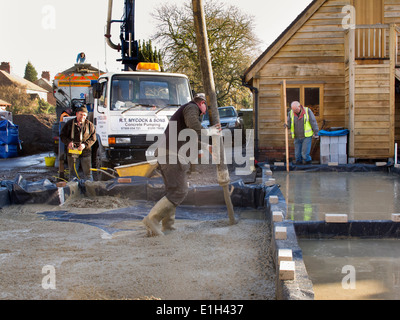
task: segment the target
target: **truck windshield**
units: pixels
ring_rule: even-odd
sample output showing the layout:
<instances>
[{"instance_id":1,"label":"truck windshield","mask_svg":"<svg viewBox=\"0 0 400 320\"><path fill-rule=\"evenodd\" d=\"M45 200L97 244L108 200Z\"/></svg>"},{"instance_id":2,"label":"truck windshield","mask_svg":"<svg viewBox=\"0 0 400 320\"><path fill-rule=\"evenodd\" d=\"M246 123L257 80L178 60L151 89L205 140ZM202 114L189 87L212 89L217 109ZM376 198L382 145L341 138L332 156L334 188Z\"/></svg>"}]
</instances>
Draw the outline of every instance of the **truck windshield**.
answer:
<instances>
[{"instance_id":1,"label":"truck windshield","mask_svg":"<svg viewBox=\"0 0 400 320\"><path fill-rule=\"evenodd\" d=\"M123 111L129 109L140 110L144 110L164 108L171 106L179 106L191 101L190 87L187 78L183 77L166 76L158 75L131 75L118 75L113 77L111 91L111 110L118 111Z\"/></svg>"}]
</instances>

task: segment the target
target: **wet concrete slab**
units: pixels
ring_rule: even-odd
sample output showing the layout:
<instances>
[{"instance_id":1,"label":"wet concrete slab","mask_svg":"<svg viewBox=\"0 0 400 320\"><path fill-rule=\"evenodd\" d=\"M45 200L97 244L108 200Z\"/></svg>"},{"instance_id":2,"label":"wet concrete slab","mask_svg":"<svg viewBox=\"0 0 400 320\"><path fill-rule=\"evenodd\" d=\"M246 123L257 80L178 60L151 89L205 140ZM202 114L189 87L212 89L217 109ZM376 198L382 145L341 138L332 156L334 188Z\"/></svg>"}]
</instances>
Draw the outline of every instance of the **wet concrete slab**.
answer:
<instances>
[{"instance_id":1,"label":"wet concrete slab","mask_svg":"<svg viewBox=\"0 0 400 320\"><path fill-rule=\"evenodd\" d=\"M312 281L316 300L322 300L328 299L338 300L351 299L356 300L360 299L365 300L369 299L378 300L400 300L400 240L376 240L367 240L343 239L341 240L298 240L303 252L303 259Z\"/></svg>"},{"instance_id":2,"label":"wet concrete slab","mask_svg":"<svg viewBox=\"0 0 400 320\"><path fill-rule=\"evenodd\" d=\"M280 190L287 200L287 219L293 220L308 275L313 284L315 299L390 299L395 300L400 298L399 239L400 223L391 221L391 214L400 211L399 191L400 181L398 174L383 171L365 172L327 172L297 171L288 173L284 172L274 172L274 177L280 186ZM349 223L325 223L324 218L327 213L348 214Z\"/></svg>"},{"instance_id":3,"label":"wet concrete slab","mask_svg":"<svg viewBox=\"0 0 400 320\"><path fill-rule=\"evenodd\" d=\"M400 180L397 174L381 172L313 172L297 171L295 172L274 172L274 177L279 185L282 193L287 201L287 218L296 221L307 221L324 220L325 214L329 213L348 214L349 220L390 220L392 213L400 212Z\"/></svg>"}]
</instances>

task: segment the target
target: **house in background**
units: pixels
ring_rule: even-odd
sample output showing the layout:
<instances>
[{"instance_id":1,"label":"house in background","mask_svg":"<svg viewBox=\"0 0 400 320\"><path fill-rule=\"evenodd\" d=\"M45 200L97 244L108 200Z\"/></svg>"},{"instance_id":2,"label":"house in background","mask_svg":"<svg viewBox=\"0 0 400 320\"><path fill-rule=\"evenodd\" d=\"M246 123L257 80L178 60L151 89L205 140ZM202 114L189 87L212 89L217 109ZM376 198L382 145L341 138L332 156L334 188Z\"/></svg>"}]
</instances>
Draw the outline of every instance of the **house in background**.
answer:
<instances>
[{"instance_id":1,"label":"house in background","mask_svg":"<svg viewBox=\"0 0 400 320\"><path fill-rule=\"evenodd\" d=\"M11 104L5 101L0 99L0 111L6 111L6 108L11 106Z\"/></svg>"},{"instance_id":2,"label":"house in background","mask_svg":"<svg viewBox=\"0 0 400 320\"><path fill-rule=\"evenodd\" d=\"M39 98L47 101L48 91L33 83L23 78L11 73L11 68L9 62L2 62L0 66L0 85L14 85L18 87L23 88L26 92L32 99Z\"/></svg>"},{"instance_id":3,"label":"house in background","mask_svg":"<svg viewBox=\"0 0 400 320\"><path fill-rule=\"evenodd\" d=\"M53 94L53 87L50 81L50 72L48 71L43 71L40 79L36 80L34 83L40 87L44 89L48 92L47 95L47 102L54 106L56 105L56 100Z\"/></svg>"},{"instance_id":4,"label":"house in background","mask_svg":"<svg viewBox=\"0 0 400 320\"><path fill-rule=\"evenodd\" d=\"M12 122L13 121L12 114L10 111L7 111L7 108L12 106L11 105L11 104L5 101L0 99L0 121L6 119Z\"/></svg>"},{"instance_id":5,"label":"house in background","mask_svg":"<svg viewBox=\"0 0 400 320\"><path fill-rule=\"evenodd\" d=\"M396 142L400 142L400 92L399 88L400 70L398 51L398 43L400 30L396 24L400 24L400 0L314 0L256 61L251 65L244 75L244 81L253 88L256 119L258 129L256 133L258 141L259 160L285 160L285 131L283 127L286 109L292 101L297 100L314 111L320 128L344 127L350 130L348 138L348 156L354 159L382 159L394 157ZM293 142L289 141L290 151L293 156ZM286 95L282 90L286 83Z\"/></svg>"}]
</instances>

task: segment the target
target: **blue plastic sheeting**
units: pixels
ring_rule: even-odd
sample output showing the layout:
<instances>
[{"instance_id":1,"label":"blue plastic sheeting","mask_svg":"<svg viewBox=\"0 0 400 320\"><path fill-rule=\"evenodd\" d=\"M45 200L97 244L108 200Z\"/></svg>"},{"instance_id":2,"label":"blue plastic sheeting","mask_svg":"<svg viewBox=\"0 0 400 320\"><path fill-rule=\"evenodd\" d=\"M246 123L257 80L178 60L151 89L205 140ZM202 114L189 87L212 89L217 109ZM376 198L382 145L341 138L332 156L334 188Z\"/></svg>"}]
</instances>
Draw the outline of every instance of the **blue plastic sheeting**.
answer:
<instances>
[{"instance_id":1,"label":"blue plastic sheeting","mask_svg":"<svg viewBox=\"0 0 400 320\"><path fill-rule=\"evenodd\" d=\"M318 134L320 136L345 136L349 134L349 130L348 129L344 129L342 130L332 131L320 130Z\"/></svg>"},{"instance_id":2,"label":"blue plastic sheeting","mask_svg":"<svg viewBox=\"0 0 400 320\"><path fill-rule=\"evenodd\" d=\"M366 239L371 238L375 239L380 238L391 238L400 239L400 223L387 220L358 220L356 221L350 221L347 223L327 223L324 221L310 221L306 222L302 221L294 223L296 234L299 238L308 239L327 239L348 238L357 237L355 238Z\"/></svg>"},{"instance_id":3,"label":"blue plastic sheeting","mask_svg":"<svg viewBox=\"0 0 400 320\"><path fill-rule=\"evenodd\" d=\"M96 214L78 214L66 211L50 211L38 213L39 214L45 216L47 220L56 221L81 223L93 226L101 229L111 234L116 232L123 231L134 230L137 228L144 228L141 224L138 227L130 226L126 229L114 227L118 222L131 221L141 221L150 211L155 204L144 201L139 201L134 207L130 207L108 211ZM225 206L205 207L183 206L178 206L176 210L176 218L177 220L181 219L199 221L205 221L228 220L228 215L227 210ZM255 210L248 208L239 209L235 209L235 219L239 219L240 215L248 210Z\"/></svg>"},{"instance_id":4,"label":"blue plastic sheeting","mask_svg":"<svg viewBox=\"0 0 400 320\"><path fill-rule=\"evenodd\" d=\"M43 179L38 181L32 182L26 180L19 174L14 181L2 181L1 185L7 188L10 194L11 204L50 204L59 205L60 201L58 189L55 184L51 183L48 179Z\"/></svg>"}]
</instances>

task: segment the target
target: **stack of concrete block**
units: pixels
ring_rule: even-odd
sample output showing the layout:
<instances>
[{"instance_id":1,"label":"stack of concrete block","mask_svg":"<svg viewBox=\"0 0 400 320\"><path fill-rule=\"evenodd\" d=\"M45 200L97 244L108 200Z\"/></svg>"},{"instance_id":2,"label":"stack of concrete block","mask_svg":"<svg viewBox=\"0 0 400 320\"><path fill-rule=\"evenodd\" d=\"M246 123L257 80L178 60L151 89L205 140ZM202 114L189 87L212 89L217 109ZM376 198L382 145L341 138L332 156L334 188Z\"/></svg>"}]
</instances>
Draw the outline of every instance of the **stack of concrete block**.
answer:
<instances>
[{"instance_id":1,"label":"stack of concrete block","mask_svg":"<svg viewBox=\"0 0 400 320\"><path fill-rule=\"evenodd\" d=\"M331 162L342 164L347 164L347 135L343 136L320 136L320 160L321 164L327 164Z\"/></svg>"}]
</instances>

